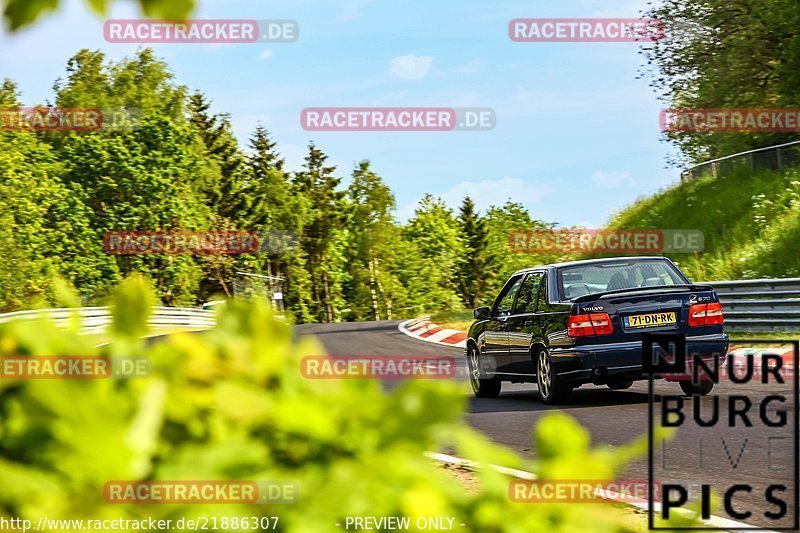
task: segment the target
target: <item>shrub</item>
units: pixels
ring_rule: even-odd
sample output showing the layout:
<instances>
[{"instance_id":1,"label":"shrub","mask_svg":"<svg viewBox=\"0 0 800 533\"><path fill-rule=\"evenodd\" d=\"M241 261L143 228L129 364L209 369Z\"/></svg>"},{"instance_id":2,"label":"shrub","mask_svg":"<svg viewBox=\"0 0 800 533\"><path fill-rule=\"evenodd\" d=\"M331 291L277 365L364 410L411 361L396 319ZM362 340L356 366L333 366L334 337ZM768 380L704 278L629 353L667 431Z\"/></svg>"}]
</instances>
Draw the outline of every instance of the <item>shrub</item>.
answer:
<instances>
[{"instance_id":1,"label":"shrub","mask_svg":"<svg viewBox=\"0 0 800 533\"><path fill-rule=\"evenodd\" d=\"M644 440L618 449L591 450L587 433L565 414L547 415L535 431L539 462L531 465L468 428L462 419L466 394L457 382L410 380L386 391L374 380L307 380L300 375L300 357L323 353L315 340L294 340L291 328L270 314L267 303L230 303L220 307L215 328L203 334L172 334L156 342L143 342L151 294L142 279L127 280L115 296L110 344L99 349L76 325L63 331L44 319L0 325L0 351L4 355L65 355L146 356L152 364L150 376L138 379L40 380L0 380L0 517L80 519L279 516L279 531L341 531L345 516L452 516L469 531L633 531L622 512L608 505L518 504L508 500L508 478L489 468L478 473L480 491L469 491L422 453L452 446L458 454L480 462L533 469L546 478L610 479L625 462L642 452ZM290 481L300 488L295 503L262 505L117 505L104 502L103 487L111 480L255 480Z\"/></svg>"}]
</instances>

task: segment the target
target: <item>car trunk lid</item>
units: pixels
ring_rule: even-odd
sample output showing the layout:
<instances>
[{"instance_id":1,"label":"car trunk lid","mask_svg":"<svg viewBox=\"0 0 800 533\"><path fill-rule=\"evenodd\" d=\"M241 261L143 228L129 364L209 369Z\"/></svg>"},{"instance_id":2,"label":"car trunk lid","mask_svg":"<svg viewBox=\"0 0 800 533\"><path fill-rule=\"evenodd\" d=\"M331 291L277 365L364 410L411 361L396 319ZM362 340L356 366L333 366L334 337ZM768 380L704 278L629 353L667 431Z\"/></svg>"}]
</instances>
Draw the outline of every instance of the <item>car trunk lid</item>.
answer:
<instances>
[{"instance_id":1,"label":"car trunk lid","mask_svg":"<svg viewBox=\"0 0 800 533\"><path fill-rule=\"evenodd\" d=\"M689 316L691 307L718 303L718 297L712 286L692 284L671 286L647 287L609 291L578 297L573 300L572 315L596 317L607 314L613 327L613 331L598 335L586 335L586 341L607 343L614 342L640 341L643 333L661 332L683 334L689 336L722 331L722 324L706 325L704 320L696 318L702 307L694 307L694 325L690 324Z\"/></svg>"}]
</instances>

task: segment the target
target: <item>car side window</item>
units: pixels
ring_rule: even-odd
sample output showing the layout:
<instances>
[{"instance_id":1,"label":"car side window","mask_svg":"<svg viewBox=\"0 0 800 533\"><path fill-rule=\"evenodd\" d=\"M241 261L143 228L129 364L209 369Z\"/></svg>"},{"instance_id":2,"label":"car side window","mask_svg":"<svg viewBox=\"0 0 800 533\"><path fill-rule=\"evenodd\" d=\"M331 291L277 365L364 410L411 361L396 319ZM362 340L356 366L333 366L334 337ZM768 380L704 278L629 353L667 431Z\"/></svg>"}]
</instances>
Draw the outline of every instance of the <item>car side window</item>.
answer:
<instances>
[{"instance_id":1,"label":"car side window","mask_svg":"<svg viewBox=\"0 0 800 533\"><path fill-rule=\"evenodd\" d=\"M542 277L538 294L538 299L537 310L541 312L550 310L550 305L548 301L547 294L547 276L542 276Z\"/></svg>"},{"instance_id":2,"label":"car side window","mask_svg":"<svg viewBox=\"0 0 800 533\"><path fill-rule=\"evenodd\" d=\"M536 272L527 275L524 280L521 286L518 299L514 308L514 314L532 313L536 311L537 295L542 277L542 273Z\"/></svg>"},{"instance_id":3,"label":"car side window","mask_svg":"<svg viewBox=\"0 0 800 533\"><path fill-rule=\"evenodd\" d=\"M522 282L522 276L519 276L514 282L507 286L506 290L499 296L493 312L493 316L506 316L511 314L513 304Z\"/></svg>"}]
</instances>

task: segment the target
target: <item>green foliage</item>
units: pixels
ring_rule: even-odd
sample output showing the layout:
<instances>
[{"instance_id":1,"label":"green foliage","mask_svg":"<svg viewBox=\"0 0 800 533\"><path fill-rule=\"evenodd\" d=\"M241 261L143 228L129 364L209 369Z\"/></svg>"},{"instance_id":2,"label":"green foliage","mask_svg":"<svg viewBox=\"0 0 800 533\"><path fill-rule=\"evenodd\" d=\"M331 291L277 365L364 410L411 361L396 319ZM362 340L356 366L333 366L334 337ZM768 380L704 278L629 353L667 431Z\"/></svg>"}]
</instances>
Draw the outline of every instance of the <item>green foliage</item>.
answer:
<instances>
[{"instance_id":1,"label":"green foliage","mask_svg":"<svg viewBox=\"0 0 800 533\"><path fill-rule=\"evenodd\" d=\"M345 295L350 308L348 319L357 320L373 319L371 320L391 319L398 303L402 304L404 293L402 286L396 274L398 259L396 248L401 237L392 214L395 207L394 195L389 188L371 168L369 161L365 160L358 164L352 175L352 181L348 188L346 197L348 218L346 224L349 235L346 256L348 274Z\"/></svg>"},{"instance_id":2,"label":"green foliage","mask_svg":"<svg viewBox=\"0 0 800 533\"><path fill-rule=\"evenodd\" d=\"M416 313L431 309L453 309L461 307L459 298L456 292L457 273L462 261L468 259L462 254L463 241L457 220L450 209L445 205L443 201L428 194L420 202L414 216L403 229L403 242L399 250L401 264L399 276L408 293L409 309Z\"/></svg>"},{"instance_id":3,"label":"green foliage","mask_svg":"<svg viewBox=\"0 0 800 533\"><path fill-rule=\"evenodd\" d=\"M220 296L232 297L238 270L284 278L282 289L287 311L299 322L394 319L437 310L457 310L491 297L511 271L543 260L508 251L509 231L544 226L517 203L492 208L482 217L467 199L458 218L437 197L424 197L411 221L401 225L394 219L395 201L393 193L366 159L357 164L347 188L323 151L311 142L305 166L300 172L287 172L272 135L260 125L255 129L245 150L238 145L228 114L216 112L208 97L177 83L167 64L147 48L114 62L98 51L81 50L66 62L66 75L54 84L55 106L133 110L135 117L131 128L76 132L0 131L0 223L13 230L0 236L0 249L9 260L0 265L0 310L26 309L38 302L54 304L55 292L51 281L57 274L76 286L83 305L103 303L114 286L131 273L140 273L152 283L160 302L169 305L196 305ZM205 230L255 232L267 242L258 255L107 254L102 246L104 233L120 230L141 231ZM0 106L17 107L20 99L14 83L7 79L0 89ZM280 234L294 235L298 244L277 250L269 247L269 240Z\"/></svg>"},{"instance_id":4,"label":"green foliage","mask_svg":"<svg viewBox=\"0 0 800 533\"><path fill-rule=\"evenodd\" d=\"M111 306L113 318L111 329L120 338L136 338L146 335L148 328L148 321L153 303L152 293L145 279L140 276L133 276L122 283L116 293Z\"/></svg>"},{"instance_id":5,"label":"green foliage","mask_svg":"<svg viewBox=\"0 0 800 533\"><path fill-rule=\"evenodd\" d=\"M0 236L0 252L3 258L3 265L0 269L0 310L11 311L52 295L48 281L58 262L51 250L60 248L62 242L69 238L69 231L74 227L70 221L75 221L79 213L63 213L60 208L67 200L70 190L57 178L62 169L50 147L38 139L33 133L25 131L17 132L1 131L0 136L0 224L4 230ZM18 97L14 84L7 80L0 91L0 105L17 105Z\"/></svg>"},{"instance_id":6,"label":"green foliage","mask_svg":"<svg viewBox=\"0 0 800 533\"><path fill-rule=\"evenodd\" d=\"M647 71L654 87L658 90L671 107L694 109L743 108L796 108L800 103L800 35L797 30L800 23L800 4L794 0L666 0L651 7L646 15L662 21L665 25L664 38L646 45ZM697 162L759 147L798 139L795 133L684 133L670 132L666 136L681 149L681 160Z\"/></svg>"},{"instance_id":7,"label":"green foliage","mask_svg":"<svg viewBox=\"0 0 800 533\"><path fill-rule=\"evenodd\" d=\"M520 253L513 251L509 246L509 238L513 231L533 231L551 228L553 224L532 218L523 205L509 200L504 206L492 206L485 216L488 233L487 254L491 259L487 269L494 273L493 277L488 279L487 288L477 305L491 305L502 286L515 271L525 268L554 262L560 258L548 254L532 253Z\"/></svg>"},{"instance_id":8,"label":"green foliage","mask_svg":"<svg viewBox=\"0 0 800 533\"><path fill-rule=\"evenodd\" d=\"M509 479L491 468L478 472L479 492L469 491L422 454L451 445L463 456L483 463L535 469L545 478L603 479L615 475L623 462L641 453L641 441L619 449L591 450L586 432L564 413L544 416L535 433L539 461L534 466L469 429L461 419L466 395L461 385L450 381L412 380L387 390L374 380L309 380L300 373L302 357L323 353L314 340L295 341L290 327L274 318L263 301L250 304L233 301L219 307L216 328L202 335L173 334L156 343L134 343L131 335L142 333L152 295L143 280L128 280L117 295L110 344L100 350L76 329L58 330L46 320L0 324L0 354L143 356L151 361L150 375L133 379L47 380L2 379L0 392L0 514L36 520L42 515L54 519L154 518L159 519L236 516L280 516L280 531L338 531L345 516L454 516L474 531L632 531L634 527L620 510L603 504L563 505L514 503L508 498ZM280 505L107 505L102 496L107 481L268 480L297 483L299 490L297 502Z\"/></svg>"},{"instance_id":9,"label":"green foliage","mask_svg":"<svg viewBox=\"0 0 800 533\"><path fill-rule=\"evenodd\" d=\"M651 197L641 199L615 216L610 223L610 228L621 229L649 228L658 229L700 229L704 235L704 251L699 254L675 254L674 258L693 280L702 281L772 277L792 277L800 275L796 252L800 244L800 172L751 171L743 169L719 174L717 178L707 175L695 180L679 183Z\"/></svg>"},{"instance_id":10,"label":"green foliage","mask_svg":"<svg viewBox=\"0 0 800 533\"><path fill-rule=\"evenodd\" d=\"M487 286L495 273L488 267L492 262L492 258L488 253L488 233L486 219L480 217L471 198L466 196L460 209L459 222L462 238L464 242L464 251L465 259L461 264L458 270L458 287L459 293L465 305L469 308L476 308L476 303L484 294Z\"/></svg>"},{"instance_id":11,"label":"green foliage","mask_svg":"<svg viewBox=\"0 0 800 533\"><path fill-rule=\"evenodd\" d=\"M309 147L309 153L306 159L305 170L295 174L293 182L298 191L307 198L307 219L301 237L301 245L307 259L310 293L307 304L314 321L337 321L339 309L336 303L340 297L340 279L336 274L342 267L334 261L341 256L334 237L337 228L341 228L343 192L337 189L341 181L335 174L335 167L325 165L328 157L312 143Z\"/></svg>"},{"instance_id":12,"label":"green foliage","mask_svg":"<svg viewBox=\"0 0 800 533\"><path fill-rule=\"evenodd\" d=\"M49 12L57 9L60 4L60 0L4 0L3 16L10 30L16 31L35 22ZM180 20L188 17L196 5L195 0L137 0L143 13L148 17L172 20ZM103 16L107 13L110 0L86 0L90 8L99 15Z\"/></svg>"}]
</instances>

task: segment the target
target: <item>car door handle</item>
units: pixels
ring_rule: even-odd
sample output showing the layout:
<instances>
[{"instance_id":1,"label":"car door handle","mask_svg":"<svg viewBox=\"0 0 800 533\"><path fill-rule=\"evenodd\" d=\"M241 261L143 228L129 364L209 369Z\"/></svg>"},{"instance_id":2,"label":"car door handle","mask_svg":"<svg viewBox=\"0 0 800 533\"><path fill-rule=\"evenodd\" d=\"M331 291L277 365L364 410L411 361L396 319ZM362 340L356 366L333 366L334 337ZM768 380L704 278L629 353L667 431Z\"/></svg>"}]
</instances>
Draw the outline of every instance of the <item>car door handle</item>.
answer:
<instances>
[{"instance_id":1,"label":"car door handle","mask_svg":"<svg viewBox=\"0 0 800 533\"><path fill-rule=\"evenodd\" d=\"M528 320L524 322L524 326L529 326L533 324L533 320Z\"/></svg>"}]
</instances>

